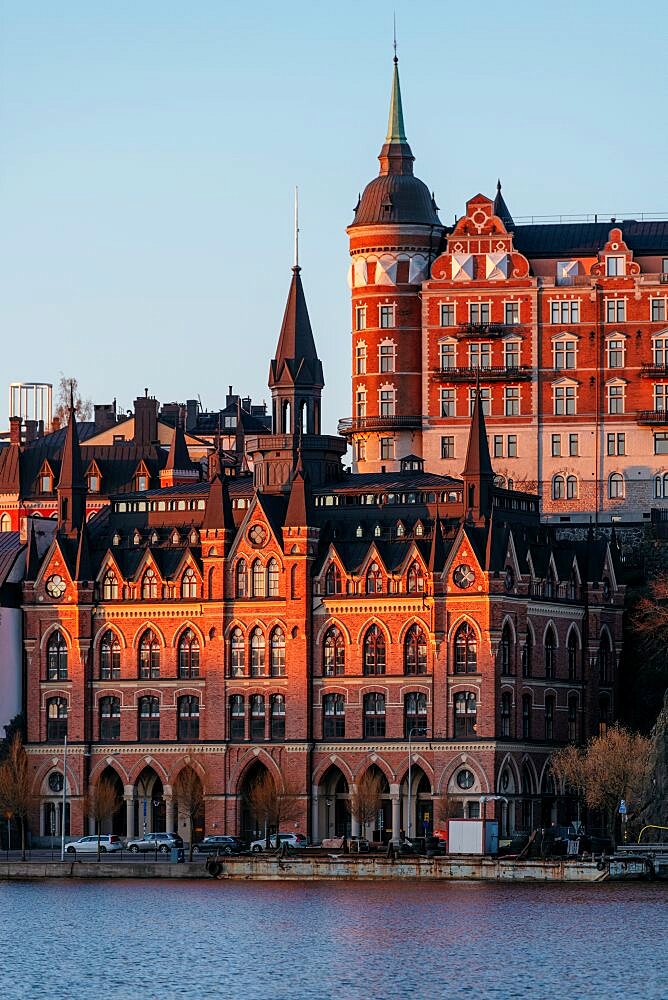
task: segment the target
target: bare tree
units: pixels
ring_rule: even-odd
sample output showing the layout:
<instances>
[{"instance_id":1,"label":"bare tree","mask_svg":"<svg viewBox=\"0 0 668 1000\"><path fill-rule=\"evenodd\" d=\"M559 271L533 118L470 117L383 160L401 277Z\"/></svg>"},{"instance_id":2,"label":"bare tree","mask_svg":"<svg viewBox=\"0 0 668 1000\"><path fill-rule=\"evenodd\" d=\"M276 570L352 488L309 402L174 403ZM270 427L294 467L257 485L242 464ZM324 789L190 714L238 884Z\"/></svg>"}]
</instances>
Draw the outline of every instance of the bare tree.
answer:
<instances>
[{"instance_id":1,"label":"bare tree","mask_svg":"<svg viewBox=\"0 0 668 1000\"><path fill-rule=\"evenodd\" d=\"M362 776L356 784L355 789L352 793L349 800L349 806L352 816L359 822L362 833L365 834L365 828L377 817L381 803L381 783L379 777L368 770Z\"/></svg>"},{"instance_id":2,"label":"bare tree","mask_svg":"<svg viewBox=\"0 0 668 1000\"><path fill-rule=\"evenodd\" d=\"M26 823L34 798L32 787L32 776L30 772L28 758L20 734L16 731L11 740L7 756L0 765L0 809L10 818L16 818L20 824L21 838L22 859L25 860L26 844Z\"/></svg>"},{"instance_id":3,"label":"bare tree","mask_svg":"<svg viewBox=\"0 0 668 1000\"><path fill-rule=\"evenodd\" d=\"M188 766L181 771L176 781L174 789L174 795L180 812L184 812L188 823L189 855L189 862L193 857L193 846L194 824L204 805L205 798L202 782L199 776L192 767Z\"/></svg>"},{"instance_id":4,"label":"bare tree","mask_svg":"<svg viewBox=\"0 0 668 1000\"><path fill-rule=\"evenodd\" d=\"M102 824L107 820L112 818L119 808L121 803L120 797L114 784L107 779L103 778L89 789L85 802L85 810L88 815L95 820L98 838L97 843L97 851L98 861L100 861Z\"/></svg>"},{"instance_id":5,"label":"bare tree","mask_svg":"<svg viewBox=\"0 0 668 1000\"><path fill-rule=\"evenodd\" d=\"M620 803L624 798L629 812L636 810L642 805L646 792L651 759L652 745L651 739L618 726L608 728L606 733L592 738L583 749L568 745L552 756L551 769L556 779L573 788L581 795L589 808L601 811L609 834L614 840L616 814Z\"/></svg>"},{"instance_id":6,"label":"bare tree","mask_svg":"<svg viewBox=\"0 0 668 1000\"><path fill-rule=\"evenodd\" d=\"M68 377L61 374L56 395L54 416L60 420L61 426L69 421L70 404L72 397L74 401L74 409L77 420L90 420L94 411L91 399L84 399L79 392L78 380L74 377Z\"/></svg>"},{"instance_id":7,"label":"bare tree","mask_svg":"<svg viewBox=\"0 0 668 1000\"><path fill-rule=\"evenodd\" d=\"M264 772L252 786L249 793L249 803L253 814L259 822L265 826L265 840L266 848L270 849L270 828L274 826L278 835L281 822L292 821L299 819L302 813L299 788L294 782L281 774L279 787L269 772Z\"/></svg>"},{"instance_id":8,"label":"bare tree","mask_svg":"<svg viewBox=\"0 0 668 1000\"><path fill-rule=\"evenodd\" d=\"M445 824L451 818L463 818L463 801L446 793L436 800L435 819L440 824Z\"/></svg>"}]
</instances>

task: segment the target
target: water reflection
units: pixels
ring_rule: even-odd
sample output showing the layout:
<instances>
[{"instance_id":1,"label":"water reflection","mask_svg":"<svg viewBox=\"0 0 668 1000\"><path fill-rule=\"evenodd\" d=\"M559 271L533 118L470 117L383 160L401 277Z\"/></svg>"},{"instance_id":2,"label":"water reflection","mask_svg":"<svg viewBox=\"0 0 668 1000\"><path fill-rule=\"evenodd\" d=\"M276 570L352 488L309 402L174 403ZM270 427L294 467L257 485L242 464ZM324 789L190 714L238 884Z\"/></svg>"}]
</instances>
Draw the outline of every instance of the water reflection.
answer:
<instances>
[{"instance_id":1,"label":"water reflection","mask_svg":"<svg viewBox=\"0 0 668 1000\"><path fill-rule=\"evenodd\" d=\"M129 1000L133 998L218 998L252 1000L384 1000L462 998L616 998L635 993L649 1000L668 997L663 948L668 889L660 884L585 886L518 886L475 883L405 884L159 882L53 883L0 883L0 996L14 1000L68 997L74 1000Z\"/></svg>"}]
</instances>

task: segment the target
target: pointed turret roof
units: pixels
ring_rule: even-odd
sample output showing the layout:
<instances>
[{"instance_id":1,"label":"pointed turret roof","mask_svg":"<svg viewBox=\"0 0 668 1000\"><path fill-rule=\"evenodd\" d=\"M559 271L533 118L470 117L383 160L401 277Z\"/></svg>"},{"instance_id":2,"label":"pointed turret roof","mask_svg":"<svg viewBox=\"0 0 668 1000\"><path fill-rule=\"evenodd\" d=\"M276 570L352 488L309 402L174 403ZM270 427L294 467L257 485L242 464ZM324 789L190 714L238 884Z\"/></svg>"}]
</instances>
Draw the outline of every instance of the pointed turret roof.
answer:
<instances>
[{"instance_id":1,"label":"pointed turret roof","mask_svg":"<svg viewBox=\"0 0 668 1000\"><path fill-rule=\"evenodd\" d=\"M464 479L482 476L494 477L486 430L481 391L477 387L476 392L469 436L465 466L463 473Z\"/></svg>"},{"instance_id":2,"label":"pointed turret roof","mask_svg":"<svg viewBox=\"0 0 668 1000\"><path fill-rule=\"evenodd\" d=\"M272 388L279 383L324 387L324 378L322 364L318 357L300 275L301 268L296 264L292 269L292 277L275 357L270 364L269 386Z\"/></svg>"},{"instance_id":3,"label":"pointed turret roof","mask_svg":"<svg viewBox=\"0 0 668 1000\"><path fill-rule=\"evenodd\" d=\"M497 191L493 205L493 213L502 220L507 229L514 229L514 221L502 195L502 186L499 178L497 181Z\"/></svg>"},{"instance_id":4,"label":"pointed turret roof","mask_svg":"<svg viewBox=\"0 0 668 1000\"><path fill-rule=\"evenodd\" d=\"M289 499L284 522L284 527L303 527L308 525L307 504L307 484L302 462L301 450L300 448L291 487Z\"/></svg>"},{"instance_id":5,"label":"pointed turret roof","mask_svg":"<svg viewBox=\"0 0 668 1000\"><path fill-rule=\"evenodd\" d=\"M224 529L235 530L232 508L226 477L217 475L212 478L204 516L201 527L205 530Z\"/></svg>"},{"instance_id":6,"label":"pointed turret roof","mask_svg":"<svg viewBox=\"0 0 668 1000\"><path fill-rule=\"evenodd\" d=\"M69 419L66 430L65 441L61 457L61 465L58 489L79 488L84 487L82 461L73 399L71 397Z\"/></svg>"},{"instance_id":7,"label":"pointed turret roof","mask_svg":"<svg viewBox=\"0 0 668 1000\"><path fill-rule=\"evenodd\" d=\"M390 107L386 140L387 143L396 142L406 142L400 85L398 67L398 58L394 55L394 66Z\"/></svg>"},{"instance_id":8,"label":"pointed turret roof","mask_svg":"<svg viewBox=\"0 0 668 1000\"><path fill-rule=\"evenodd\" d=\"M75 567L75 579L79 581L88 581L92 579L92 575L88 534L85 521L81 528L77 551Z\"/></svg>"},{"instance_id":9,"label":"pointed turret roof","mask_svg":"<svg viewBox=\"0 0 668 1000\"><path fill-rule=\"evenodd\" d=\"M177 421L174 434L171 442L166 465L164 471L195 471L198 467L191 461L181 420L180 417Z\"/></svg>"}]
</instances>

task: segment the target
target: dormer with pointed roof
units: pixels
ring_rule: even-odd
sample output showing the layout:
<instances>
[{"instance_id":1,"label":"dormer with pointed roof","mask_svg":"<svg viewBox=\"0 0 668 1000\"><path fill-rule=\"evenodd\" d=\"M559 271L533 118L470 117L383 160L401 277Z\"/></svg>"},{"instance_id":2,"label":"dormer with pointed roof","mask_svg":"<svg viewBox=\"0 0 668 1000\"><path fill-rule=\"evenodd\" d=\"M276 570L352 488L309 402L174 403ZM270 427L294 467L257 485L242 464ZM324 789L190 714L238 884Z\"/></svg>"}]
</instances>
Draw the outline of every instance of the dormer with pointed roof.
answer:
<instances>
[{"instance_id":1,"label":"dormer with pointed roof","mask_svg":"<svg viewBox=\"0 0 668 1000\"><path fill-rule=\"evenodd\" d=\"M198 481L200 476L200 469L190 458L182 423L182 419L178 419L172 439L166 464L160 473L160 486L164 487L190 483Z\"/></svg>"}]
</instances>

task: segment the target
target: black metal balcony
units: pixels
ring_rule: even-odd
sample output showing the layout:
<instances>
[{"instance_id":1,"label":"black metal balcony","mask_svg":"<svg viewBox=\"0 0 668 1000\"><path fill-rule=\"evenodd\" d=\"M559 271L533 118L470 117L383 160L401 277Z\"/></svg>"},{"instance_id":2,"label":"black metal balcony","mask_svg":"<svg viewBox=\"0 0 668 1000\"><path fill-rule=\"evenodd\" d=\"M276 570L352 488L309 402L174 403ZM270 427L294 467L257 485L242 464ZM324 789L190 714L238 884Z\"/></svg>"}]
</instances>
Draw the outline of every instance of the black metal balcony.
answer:
<instances>
[{"instance_id":1,"label":"black metal balcony","mask_svg":"<svg viewBox=\"0 0 668 1000\"><path fill-rule=\"evenodd\" d=\"M338 422L338 433L344 435L358 432L373 431L386 431L420 429L422 425L422 416L418 415L412 416L401 415L387 416L371 416L344 418Z\"/></svg>"},{"instance_id":2,"label":"black metal balcony","mask_svg":"<svg viewBox=\"0 0 668 1000\"><path fill-rule=\"evenodd\" d=\"M579 586L573 583L568 582L564 583L554 583L544 580L531 583L530 588L530 597L533 599L538 599L546 601L553 601L575 603L580 603L583 599L583 589Z\"/></svg>"},{"instance_id":3,"label":"black metal balcony","mask_svg":"<svg viewBox=\"0 0 668 1000\"><path fill-rule=\"evenodd\" d=\"M649 378L653 377L668 378L668 364L658 364L651 362L643 362L641 365L641 370L640 374L642 378Z\"/></svg>"},{"instance_id":4,"label":"black metal balcony","mask_svg":"<svg viewBox=\"0 0 668 1000\"><path fill-rule=\"evenodd\" d=\"M464 337L491 338L504 336L512 332L520 334L524 328L524 324L514 323L515 324L495 323L469 323L460 324L454 329L459 336Z\"/></svg>"},{"instance_id":5,"label":"black metal balcony","mask_svg":"<svg viewBox=\"0 0 668 1000\"><path fill-rule=\"evenodd\" d=\"M638 424L649 425L668 425L668 410L644 410L636 412L636 421Z\"/></svg>"},{"instance_id":6,"label":"black metal balcony","mask_svg":"<svg viewBox=\"0 0 668 1000\"><path fill-rule=\"evenodd\" d=\"M532 369L528 366L498 366L494 367L478 366L454 366L452 367L442 367L436 370L434 377L435 381L457 382L476 381L479 377L480 383L504 381L514 382L521 381L529 381L532 377Z\"/></svg>"}]
</instances>

